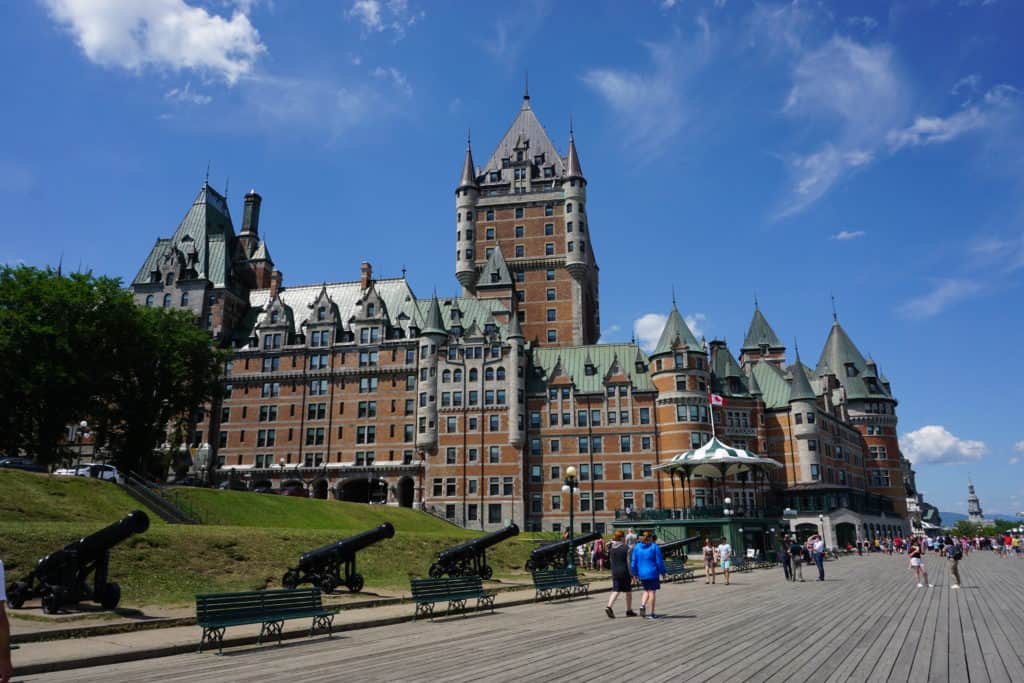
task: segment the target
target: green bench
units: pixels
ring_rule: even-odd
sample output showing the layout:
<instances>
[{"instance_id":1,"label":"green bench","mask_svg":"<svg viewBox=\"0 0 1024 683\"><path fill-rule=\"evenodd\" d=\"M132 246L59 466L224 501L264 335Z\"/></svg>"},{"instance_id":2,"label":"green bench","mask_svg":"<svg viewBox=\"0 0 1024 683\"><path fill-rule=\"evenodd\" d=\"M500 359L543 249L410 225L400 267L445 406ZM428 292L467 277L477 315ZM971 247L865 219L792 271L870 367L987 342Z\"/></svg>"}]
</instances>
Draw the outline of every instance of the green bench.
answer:
<instances>
[{"instance_id":1,"label":"green bench","mask_svg":"<svg viewBox=\"0 0 1024 683\"><path fill-rule=\"evenodd\" d=\"M575 568L563 567L553 569L537 570L532 573L535 590L535 599L539 601L549 597L562 598L570 598L577 595L587 595L589 591L589 584L580 582Z\"/></svg>"},{"instance_id":2,"label":"green bench","mask_svg":"<svg viewBox=\"0 0 1024 683\"><path fill-rule=\"evenodd\" d=\"M465 613L469 599L476 599L478 610L488 608L493 612L496 593L483 590L481 577L475 575L458 577L411 579L412 596L416 606L414 620L422 614L432 618L434 614L434 605L438 602L448 602L446 614L451 615L455 611Z\"/></svg>"},{"instance_id":3,"label":"green bench","mask_svg":"<svg viewBox=\"0 0 1024 683\"><path fill-rule=\"evenodd\" d=\"M670 581L678 580L687 581L694 580L695 576L693 571L685 567L686 558L669 558L665 560L666 578Z\"/></svg>"},{"instance_id":4,"label":"green bench","mask_svg":"<svg viewBox=\"0 0 1024 683\"><path fill-rule=\"evenodd\" d=\"M333 637L333 619L337 610L325 609L321 601L321 592L319 588L290 590L275 590L196 595L196 611L197 623L203 630L198 652L207 644L218 646L218 654L222 653L224 633L227 627L261 623L261 631L257 642L262 643L264 637L276 636L280 646L284 621L292 619L312 617L310 637L319 629L326 629L329 637Z\"/></svg>"}]
</instances>

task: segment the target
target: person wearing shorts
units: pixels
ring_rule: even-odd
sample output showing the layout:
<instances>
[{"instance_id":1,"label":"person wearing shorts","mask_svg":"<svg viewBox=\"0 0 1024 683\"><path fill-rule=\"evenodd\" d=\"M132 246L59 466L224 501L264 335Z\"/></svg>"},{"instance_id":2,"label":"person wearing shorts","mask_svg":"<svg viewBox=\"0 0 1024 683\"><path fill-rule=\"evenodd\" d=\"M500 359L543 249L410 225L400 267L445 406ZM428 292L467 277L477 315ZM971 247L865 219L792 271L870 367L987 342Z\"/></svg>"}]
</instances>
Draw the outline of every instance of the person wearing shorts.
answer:
<instances>
[{"instance_id":1,"label":"person wearing shorts","mask_svg":"<svg viewBox=\"0 0 1024 683\"><path fill-rule=\"evenodd\" d=\"M656 619L655 604L656 593L660 586L659 577L666 576L666 569L660 547L653 542L651 531L644 531L638 544L634 547L630 561L630 568L632 575L637 577L640 581L643 589L643 593L640 610L640 616L650 619Z\"/></svg>"},{"instance_id":2,"label":"person wearing shorts","mask_svg":"<svg viewBox=\"0 0 1024 683\"><path fill-rule=\"evenodd\" d=\"M630 573L630 548L625 541L626 535L621 529L614 532L608 553L612 580L612 592L605 610L608 618L615 618L613 607L620 593L624 593L626 602L626 617L637 616L632 607L632 577Z\"/></svg>"},{"instance_id":3,"label":"person wearing shorts","mask_svg":"<svg viewBox=\"0 0 1024 683\"><path fill-rule=\"evenodd\" d=\"M908 554L910 558L910 567L914 572L918 582L916 587L923 587L926 583L929 587L933 587L928 581L927 569L924 564L921 548L915 540L908 549Z\"/></svg>"},{"instance_id":4,"label":"person wearing shorts","mask_svg":"<svg viewBox=\"0 0 1024 683\"><path fill-rule=\"evenodd\" d=\"M706 538L702 549L705 573L705 584L714 584L716 576L715 559L715 548L711 544L710 538Z\"/></svg>"},{"instance_id":5,"label":"person wearing shorts","mask_svg":"<svg viewBox=\"0 0 1024 683\"><path fill-rule=\"evenodd\" d=\"M721 537L720 544L716 549L716 553L725 578L725 585L730 585L730 575L732 563L732 549L725 537Z\"/></svg>"}]
</instances>

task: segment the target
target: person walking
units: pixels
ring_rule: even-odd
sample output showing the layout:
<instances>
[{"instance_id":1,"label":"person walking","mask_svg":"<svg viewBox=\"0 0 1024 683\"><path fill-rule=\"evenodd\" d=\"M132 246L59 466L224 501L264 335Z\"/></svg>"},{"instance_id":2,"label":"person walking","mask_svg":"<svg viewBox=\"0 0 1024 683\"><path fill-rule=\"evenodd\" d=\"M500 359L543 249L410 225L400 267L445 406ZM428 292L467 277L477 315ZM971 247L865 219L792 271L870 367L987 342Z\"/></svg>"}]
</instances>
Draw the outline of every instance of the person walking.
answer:
<instances>
[{"instance_id":1,"label":"person walking","mask_svg":"<svg viewBox=\"0 0 1024 683\"><path fill-rule=\"evenodd\" d=\"M715 549L711 544L710 538L706 537L704 545L702 549L705 573L705 584L714 584L716 575L715 562Z\"/></svg>"},{"instance_id":2,"label":"person walking","mask_svg":"<svg viewBox=\"0 0 1024 683\"><path fill-rule=\"evenodd\" d=\"M631 551L638 541L638 537L634 529L631 526L625 536L625 542L629 550Z\"/></svg>"},{"instance_id":3,"label":"person walking","mask_svg":"<svg viewBox=\"0 0 1024 683\"><path fill-rule=\"evenodd\" d=\"M961 580L958 568L959 561L963 558L962 550L959 543L950 543L947 547L946 551L948 560L950 574L952 578L953 582L950 587L952 589L960 589Z\"/></svg>"},{"instance_id":4,"label":"person walking","mask_svg":"<svg viewBox=\"0 0 1024 683\"><path fill-rule=\"evenodd\" d=\"M592 562L592 566L599 571L603 570L604 564L605 547L603 538L599 537L593 544L592 555L593 553Z\"/></svg>"},{"instance_id":5,"label":"person walking","mask_svg":"<svg viewBox=\"0 0 1024 683\"><path fill-rule=\"evenodd\" d=\"M823 538L819 535L814 537L812 545L812 557L818 569L818 581L824 581L825 577L824 564L825 544Z\"/></svg>"},{"instance_id":6,"label":"person walking","mask_svg":"<svg viewBox=\"0 0 1024 683\"><path fill-rule=\"evenodd\" d=\"M910 567L914 572L917 579L917 587L922 587L926 584L930 587L934 586L928 582L927 568L924 565L921 548L918 541L915 540L908 549L908 554L910 558Z\"/></svg>"},{"instance_id":7,"label":"person walking","mask_svg":"<svg viewBox=\"0 0 1024 683\"><path fill-rule=\"evenodd\" d=\"M6 610L7 603L5 574L2 560L0 560L0 683L8 683L12 674L12 665L10 651L10 628Z\"/></svg>"},{"instance_id":8,"label":"person walking","mask_svg":"<svg viewBox=\"0 0 1024 683\"><path fill-rule=\"evenodd\" d=\"M620 593L625 593L626 611L626 617L638 616L632 609L632 578L630 572L630 548L625 542L625 533L621 530L616 530L613 534L608 553L612 580L612 591L607 605L605 609L608 618L615 618L613 607Z\"/></svg>"},{"instance_id":9,"label":"person walking","mask_svg":"<svg viewBox=\"0 0 1024 683\"><path fill-rule=\"evenodd\" d=\"M796 582L798 575L800 583L804 581L802 573L804 547L798 541L796 537L792 537L788 550L792 564L792 580Z\"/></svg>"},{"instance_id":10,"label":"person walking","mask_svg":"<svg viewBox=\"0 0 1024 683\"><path fill-rule=\"evenodd\" d=\"M733 552L731 546L723 536L720 540L720 545L716 547L716 552L719 559L720 566L722 567L725 580L725 585L730 585L730 575L732 563L732 556Z\"/></svg>"},{"instance_id":11,"label":"person walking","mask_svg":"<svg viewBox=\"0 0 1024 683\"><path fill-rule=\"evenodd\" d=\"M792 580L792 562L788 551L789 545L789 537L787 533L783 537L780 545L779 554L784 572L785 580L790 581Z\"/></svg>"},{"instance_id":12,"label":"person walking","mask_svg":"<svg viewBox=\"0 0 1024 683\"><path fill-rule=\"evenodd\" d=\"M653 542L651 531L644 531L639 542L633 549L630 562L631 574L639 579L643 589L643 593L640 610L640 616L650 619L657 618L655 607L656 593L660 586L660 578L666 575L664 560L659 546Z\"/></svg>"}]
</instances>

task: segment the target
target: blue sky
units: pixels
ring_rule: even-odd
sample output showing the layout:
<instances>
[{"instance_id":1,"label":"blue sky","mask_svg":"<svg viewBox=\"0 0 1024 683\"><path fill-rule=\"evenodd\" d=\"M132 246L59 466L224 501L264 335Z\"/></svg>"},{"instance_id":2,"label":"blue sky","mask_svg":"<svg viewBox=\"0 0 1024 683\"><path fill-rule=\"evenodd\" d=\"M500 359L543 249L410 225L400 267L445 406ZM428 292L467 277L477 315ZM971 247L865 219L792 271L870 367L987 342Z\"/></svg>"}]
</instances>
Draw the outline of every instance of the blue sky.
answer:
<instances>
[{"instance_id":1,"label":"blue sky","mask_svg":"<svg viewBox=\"0 0 1024 683\"><path fill-rule=\"evenodd\" d=\"M601 267L603 340L651 342L676 290L680 307L700 333L740 345L755 299L784 341L799 340L805 362L815 361L831 324L831 294L836 297L839 318L862 351L873 355L897 392L904 450L916 461L920 488L943 510L964 511L967 474L972 475L987 513L1024 511L1021 495L1024 450L1018 349L1024 334L1020 301L1024 268L1024 52L1019 37L1024 5L1006 0L863 3L694 1L468 3L385 0L290 2L283 0L43 0L2 4L0 27L4 104L0 109L0 261L81 267L129 279L157 237L170 235L201 183L209 161L211 184L228 190L237 224L242 193L254 186L265 196L261 228L287 284L358 278L359 261L369 259L379 276L398 276L404 264L416 292L453 294L453 191L470 127L478 163L487 157L519 107L527 69L533 106L558 147L565 150L570 116L588 183L593 245Z\"/></svg>"}]
</instances>

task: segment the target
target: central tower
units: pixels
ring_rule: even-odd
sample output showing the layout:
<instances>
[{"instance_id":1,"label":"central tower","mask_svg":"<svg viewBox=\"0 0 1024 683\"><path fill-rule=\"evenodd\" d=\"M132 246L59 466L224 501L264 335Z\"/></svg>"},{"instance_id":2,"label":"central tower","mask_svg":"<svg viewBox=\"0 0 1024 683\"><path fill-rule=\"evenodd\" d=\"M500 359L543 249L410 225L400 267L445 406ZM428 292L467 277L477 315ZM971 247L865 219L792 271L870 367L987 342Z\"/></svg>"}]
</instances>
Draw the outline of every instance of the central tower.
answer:
<instances>
[{"instance_id":1,"label":"central tower","mask_svg":"<svg viewBox=\"0 0 1024 683\"><path fill-rule=\"evenodd\" d=\"M571 126L566 157L561 156L532 110L529 94L525 92L519 112L483 168L476 168L468 143L461 176L456 192L456 275L466 297L506 299L510 314L518 317L525 339L535 344L568 346L596 343L600 335L598 292L598 272L587 215L587 182L583 174Z\"/></svg>"}]
</instances>

